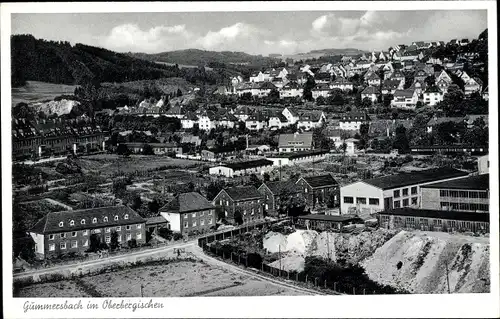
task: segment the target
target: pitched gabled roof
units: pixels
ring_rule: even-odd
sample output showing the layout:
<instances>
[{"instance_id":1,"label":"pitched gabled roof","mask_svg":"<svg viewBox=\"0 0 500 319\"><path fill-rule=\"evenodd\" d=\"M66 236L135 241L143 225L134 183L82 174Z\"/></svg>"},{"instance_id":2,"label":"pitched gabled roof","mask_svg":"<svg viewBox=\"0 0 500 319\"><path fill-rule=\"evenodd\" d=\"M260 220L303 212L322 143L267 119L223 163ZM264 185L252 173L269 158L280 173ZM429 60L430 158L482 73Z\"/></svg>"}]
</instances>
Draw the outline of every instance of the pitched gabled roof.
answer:
<instances>
[{"instance_id":1,"label":"pitched gabled roof","mask_svg":"<svg viewBox=\"0 0 500 319\"><path fill-rule=\"evenodd\" d=\"M269 89L269 90L276 89L276 86L270 82L268 81L266 81L262 83L259 88L260 89L266 90Z\"/></svg>"},{"instance_id":2,"label":"pitched gabled roof","mask_svg":"<svg viewBox=\"0 0 500 319\"><path fill-rule=\"evenodd\" d=\"M299 192L299 191L296 184L292 181L267 181L269 182L264 182L259 188L260 190L260 188L265 186L266 187L270 190L273 195L279 195L285 193L295 193Z\"/></svg>"},{"instance_id":3,"label":"pitched gabled roof","mask_svg":"<svg viewBox=\"0 0 500 319\"><path fill-rule=\"evenodd\" d=\"M369 86L365 88L361 93L362 94L378 94L378 89L376 87L372 86Z\"/></svg>"},{"instance_id":4,"label":"pitched gabled roof","mask_svg":"<svg viewBox=\"0 0 500 319\"><path fill-rule=\"evenodd\" d=\"M473 190L489 190L489 174L483 174L481 175L477 175L459 179L435 183L422 186L422 188L429 188L450 189Z\"/></svg>"},{"instance_id":5,"label":"pitched gabled roof","mask_svg":"<svg viewBox=\"0 0 500 319\"><path fill-rule=\"evenodd\" d=\"M442 93L442 91L435 85L431 85L433 86L429 86L425 89L424 93Z\"/></svg>"},{"instance_id":6,"label":"pitched gabled roof","mask_svg":"<svg viewBox=\"0 0 500 319\"><path fill-rule=\"evenodd\" d=\"M254 199L261 198L262 196L258 191L256 187L254 186L235 186L237 187L233 187L222 190L227 193L229 197L235 201Z\"/></svg>"},{"instance_id":7,"label":"pitched gabled roof","mask_svg":"<svg viewBox=\"0 0 500 319\"><path fill-rule=\"evenodd\" d=\"M408 89L404 90L396 90L394 93L394 97L411 97L413 96L415 91L413 90Z\"/></svg>"},{"instance_id":8,"label":"pitched gabled roof","mask_svg":"<svg viewBox=\"0 0 500 319\"><path fill-rule=\"evenodd\" d=\"M401 82L401 80L393 79L388 79L383 82L382 89L387 89L394 90L398 88Z\"/></svg>"},{"instance_id":9,"label":"pitched gabled roof","mask_svg":"<svg viewBox=\"0 0 500 319\"><path fill-rule=\"evenodd\" d=\"M460 123L465 121L465 117L433 117L428 121L427 126L432 126L437 125L441 123L449 122Z\"/></svg>"},{"instance_id":10,"label":"pitched gabled roof","mask_svg":"<svg viewBox=\"0 0 500 319\"><path fill-rule=\"evenodd\" d=\"M200 194L196 192L190 192L184 193L178 195L163 207L159 210L160 212L181 213L185 213L195 211L211 209L215 208L213 204Z\"/></svg>"},{"instance_id":11,"label":"pitched gabled roof","mask_svg":"<svg viewBox=\"0 0 500 319\"><path fill-rule=\"evenodd\" d=\"M311 147L313 134L311 133L296 133L294 134L280 134L279 137L279 141L278 143L279 147L290 147L290 143L302 143L300 147Z\"/></svg>"},{"instance_id":12,"label":"pitched gabled roof","mask_svg":"<svg viewBox=\"0 0 500 319\"><path fill-rule=\"evenodd\" d=\"M367 78L366 76L366 80L380 80L380 78L375 72L371 72L371 73Z\"/></svg>"},{"instance_id":13,"label":"pitched gabled roof","mask_svg":"<svg viewBox=\"0 0 500 319\"><path fill-rule=\"evenodd\" d=\"M110 206L104 207L56 212L50 212L33 226L30 232L41 234L45 234L59 232L78 231L76 230L108 227L131 224L138 223L144 223L146 220L128 206ZM94 218L96 218L97 223L93 223ZM74 225L71 227L71 221L74 221ZM60 222L63 222L62 227L59 226ZM118 220L115 220L115 216L118 216ZM124 219L127 214L128 219ZM104 217L107 217L107 221L105 221ZM84 224L82 224L82 220L85 220Z\"/></svg>"},{"instance_id":14,"label":"pitched gabled roof","mask_svg":"<svg viewBox=\"0 0 500 319\"><path fill-rule=\"evenodd\" d=\"M452 210L448 211L438 210L418 209L406 207L404 208L400 208L383 211L378 213L381 215L407 216L414 217L433 218L451 220L466 221L489 222L490 217L490 213L478 213L474 212L454 211Z\"/></svg>"},{"instance_id":15,"label":"pitched gabled roof","mask_svg":"<svg viewBox=\"0 0 500 319\"><path fill-rule=\"evenodd\" d=\"M337 186L338 182L329 174L324 174L326 175L311 176L307 176L300 178L302 179L309 185L313 188L323 187L330 186Z\"/></svg>"},{"instance_id":16,"label":"pitched gabled roof","mask_svg":"<svg viewBox=\"0 0 500 319\"><path fill-rule=\"evenodd\" d=\"M242 161L238 162L226 163L219 166L223 166L228 167L236 171L237 170L243 170L247 169L260 167L265 166L269 166L273 165L273 162L266 159L260 159L256 160Z\"/></svg>"},{"instance_id":17,"label":"pitched gabled roof","mask_svg":"<svg viewBox=\"0 0 500 319\"><path fill-rule=\"evenodd\" d=\"M413 172L403 173L364 180L363 182L385 190L429 182L458 177L464 177L468 175L468 173L452 168L444 167L442 168L437 168Z\"/></svg>"}]
</instances>

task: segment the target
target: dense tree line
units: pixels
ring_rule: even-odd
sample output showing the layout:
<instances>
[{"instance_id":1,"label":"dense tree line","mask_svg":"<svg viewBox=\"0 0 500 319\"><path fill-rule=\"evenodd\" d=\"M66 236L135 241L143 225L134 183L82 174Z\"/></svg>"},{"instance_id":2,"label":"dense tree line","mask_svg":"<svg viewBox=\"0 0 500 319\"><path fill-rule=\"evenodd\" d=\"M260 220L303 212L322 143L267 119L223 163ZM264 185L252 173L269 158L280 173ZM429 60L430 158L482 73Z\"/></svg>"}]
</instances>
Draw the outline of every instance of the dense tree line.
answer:
<instances>
[{"instance_id":1,"label":"dense tree line","mask_svg":"<svg viewBox=\"0 0 500 319\"><path fill-rule=\"evenodd\" d=\"M12 86L23 86L26 81L30 80L54 83L69 84L80 84L92 79L99 83L106 82L122 82L147 79L156 79L168 77L181 77L192 83L206 83L211 84L222 83L224 74L206 70L202 67L198 68L180 68L176 65L166 65L140 59L129 55L117 53L106 49L80 44L72 46L69 42L53 41L48 41L41 39L37 39L31 35L13 35L11 39Z\"/></svg>"}]
</instances>

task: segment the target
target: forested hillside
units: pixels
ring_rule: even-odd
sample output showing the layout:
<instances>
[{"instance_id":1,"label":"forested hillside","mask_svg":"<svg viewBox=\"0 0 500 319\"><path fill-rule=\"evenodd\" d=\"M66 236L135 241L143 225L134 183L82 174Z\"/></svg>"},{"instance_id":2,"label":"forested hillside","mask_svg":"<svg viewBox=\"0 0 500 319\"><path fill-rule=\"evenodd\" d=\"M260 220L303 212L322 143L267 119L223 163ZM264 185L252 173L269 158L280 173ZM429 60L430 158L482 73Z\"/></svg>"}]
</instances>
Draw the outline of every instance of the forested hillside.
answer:
<instances>
[{"instance_id":1,"label":"forested hillside","mask_svg":"<svg viewBox=\"0 0 500 319\"><path fill-rule=\"evenodd\" d=\"M188 49L186 50L182 50L166 52L155 54L133 53L128 53L134 57L152 61L183 64L190 65L207 65L211 63L240 64L246 64L254 66L266 66L275 62L275 59L258 55L252 55L241 52L221 51L223 52L208 51L196 49Z\"/></svg>"},{"instance_id":2,"label":"forested hillside","mask_svg":"<svg viewBox=\"0 0 500 319\"><path fill-rule=\"evenodd\" d=\"M176 66L163 65L101 48L80 44L72 45L68 42L47 41L42 39L37 39L30 35L15 35L11 37L12 87L23 86L27 80L64 84L79 84L90 79L97 82L120 82L175 77L181 77L192 83L201 83L216 84L224 82L224 74L216 71L207 71L203 68L180 69Z\"/></svg>"}]
</instances>

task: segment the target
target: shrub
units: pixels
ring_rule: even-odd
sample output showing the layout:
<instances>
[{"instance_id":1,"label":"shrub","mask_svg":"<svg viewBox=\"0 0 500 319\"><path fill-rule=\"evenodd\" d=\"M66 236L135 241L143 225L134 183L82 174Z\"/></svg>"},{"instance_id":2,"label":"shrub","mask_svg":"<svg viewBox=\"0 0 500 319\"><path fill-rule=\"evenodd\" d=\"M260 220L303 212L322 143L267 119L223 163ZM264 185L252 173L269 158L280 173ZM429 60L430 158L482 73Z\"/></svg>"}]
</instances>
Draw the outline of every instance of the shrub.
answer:
<instances>
[{"instance_id":1,"label":"shrub","mask_svg":"<svg viewBox=\"0 0 500 319\"><path fill-rule=\"evenodd\" d=\"M173 238L175 241L183 239L183 235L180 233L174 233L173 236Z\"/></svg>"},{"instance_id":2,"label":"shrub","mask_svg":"<svg viewBox=\"0 0 500 319\"><path fill-rule=\"evenodd\" d=\"M132 239L128 241L128 247L131 248L135 248L137 247L137 243L136 239Z\"/></svg>"}]
</instances>

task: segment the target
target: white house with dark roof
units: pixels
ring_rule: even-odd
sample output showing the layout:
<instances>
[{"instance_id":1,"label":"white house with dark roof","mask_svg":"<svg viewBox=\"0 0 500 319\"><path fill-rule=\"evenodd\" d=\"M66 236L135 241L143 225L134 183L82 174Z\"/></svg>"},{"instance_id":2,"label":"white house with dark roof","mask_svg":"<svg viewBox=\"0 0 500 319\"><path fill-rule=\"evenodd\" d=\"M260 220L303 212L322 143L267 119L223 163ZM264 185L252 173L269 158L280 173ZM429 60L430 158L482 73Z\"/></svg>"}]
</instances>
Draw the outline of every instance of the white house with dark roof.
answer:
<instances>
[{"instance_id":1,"label":"white house with dark roof","mask_svg":"<svg viewBox=\"0 0 500 319\"><path fill-rule=\"evenodd\" d=\"M273 162L266 159L260 159L256 160L243 161L228 163L220 164L216 166L209 168L209 174L212 175L230 177L249 175L253 174L260 175L273 169Z\"/></svg>"},{"instance_id":2,"label":"white house with dark roof","mask_svg":"<svg viewBox=\"0 0 500 319\"><path fill-rule=\"evenodd\" d=\"M325 83L321 83L321 84L316 85L316 87L312 89L312 98L316 100L317 98L321 96L325 98L327 98L332 90L331 90L329 85Z\"/></svg>"},{"instance_id":3,"label":"white house with dark roof","mask_svg":"<svg viewBox=\"0 0 500 319\"><path fill-rule=\"evenodd\" d=\"M287 107L282 111L282 114L286 117L287 121L291 124L293 124L297 123L300 117L298 112L295 109Z\"/></svg>"},{"instance_id":4,"label":"white house with dark roof","mask_svg":"<svg viewBox=\"0 0 500 319\"><path fill-rule=\"evenodd\" d=\"M269 129L281 129L281 128L289 126L290 124L284 115L280 113L276 114L274 114L269 116L268 125Z\"/></svg>"},{"instance_id":5,"label":"white house with dark roof","mask_svg":"<svg viewBox=\"0 0 500 319\"><path fill-rule=\"evenodd\" d=\"M421 186L441 181L445 181L463 178L468 176L468 173L456 169L443 167L444 168L438 168L373 178L343 186L340 190L341 202L340 206L342 214L355 213L365 216L388 209L404 207L412 207L416 208L420 207L421 199Z\"/></svg>"},{"instance_id":6,"label":"white house with dark roof","mask_svg":"<svg viewBox=\"0 0 500 319\"><path fill-rule=\"evenodd\" d=\"M391 106L395 108L410 109L415 109L418 101L418 95L416 91L416 90L407 89L405 90L396 90L393 95L393 99L391 102Z\"/></svg>"},{"instance_id":7,"label":"white house with dark roof","mask_svg":"<svg viewBox=\"0 0 500 319\"><path fill-rule=\"evenodd\" d=\"M279 152L294 152L307 150L311 150L313 147L312 139L313 133L297 133L292 134L280 134L279 139L278 146Z\"/></svg>"},{"instance_id":8,"label":"white house with dark roof","mask_svg":"<svg viewBox=\"0 0 500 319\"><path fill-rule=\"evenodd\" d=\"M435 105L443 100L443 96L444 96L443 92L436 86L430 86L424 91L423 96L423 101L425 105L435 106Z\"/></svg>"},{"instance_id":9,"label":"white house with dark roof","mask_svg":"<svg viewBox=\"0 0 500 319\"><path fill-rule=\"evenodd\" d=\"M343 77L338 77L330 84L330 88L333 89L339 89L343 91L352 91L353 89L353 83L349 81Z\"/></svg>"},{"instance_id":10,"label":"white house with dark roof","mask_svg":"<svg viewBox=\"0 0 500 319\"><path fill-rule=\"evenodd\" d=\"M207 231L216 224L217 218L214 205L203 196L196 192L180 193L159 210L161 216L168 221L168 228L174 232L191 234L196 233L201 233Z\"/></svg>"},{"instance_id":11,"label":"white house with dark roof","mask_svg":"<svg viewBox=\"0 0 500 319\"><path fill-rule=\"evenodd\" d=\"M326 120L326 117L323 111L310 111L308 112L304 112L299 115L299 119L297 122L297 129L302 129L308 131L315 128L321 127Z\"/></svg>"},{"instance_id":12,"label":"white house with dark roof","mask_svg":"<svg viewBox=\"0 0 500 319\"><path fill-rule=\"evenodd\" d=\"M281 98L302 97L303 93L303 90L301 86L296 82L289 82L283 86L279 91L280 95L280 99Z\"/></svg>"},{"instance_id":13,"label":"white house with dark roof","mask_svg":"<svg viewBox=\"0 0 500 319\"><path fill-rule=\"evenodd\" d=\"M96 208L54 212L50 212L41 219L29 230L29 234L33 239L35 243L35 252L38 256L43 258L50 257L55 257L69 253L82 253L87 250L92 246L92 242L111 244L111 236L114 231L118 236L118 243L125 246L130 240L134 240L139 244L145 243L146 239L145 226L146 220L133 210L127 206L110 206Z\"/></svg>"},{"instance_id":14,"label":"white house with dark roof","mask_svg":"<svg viewBox=\"0 0 500 319\"><path fill-rule=\"evenodd\" d=\"M366 98L370 99L371 102L374 103L377 101L379 92L378 88L373 86L367 86L361 93L361 98L362 100Z\"/></svg>"},{"instance_id":15,"label":"white house with dark roof","mask_svg":"<svg viewBox=\"0 0 500 319\"><path fill-rule=\"evenodd\" d=\"M339 122L341 130L356 131L360 129L361 124L366 123L368 123L370 120L369 116L365 113L359 112L353 112L349 113L343 114Z\"/></svg>"}]
</instances>

